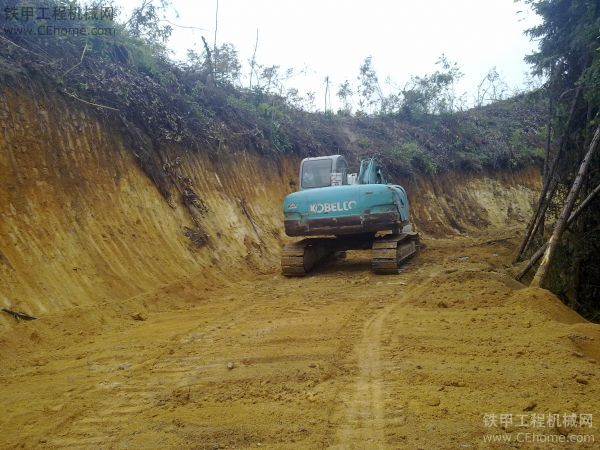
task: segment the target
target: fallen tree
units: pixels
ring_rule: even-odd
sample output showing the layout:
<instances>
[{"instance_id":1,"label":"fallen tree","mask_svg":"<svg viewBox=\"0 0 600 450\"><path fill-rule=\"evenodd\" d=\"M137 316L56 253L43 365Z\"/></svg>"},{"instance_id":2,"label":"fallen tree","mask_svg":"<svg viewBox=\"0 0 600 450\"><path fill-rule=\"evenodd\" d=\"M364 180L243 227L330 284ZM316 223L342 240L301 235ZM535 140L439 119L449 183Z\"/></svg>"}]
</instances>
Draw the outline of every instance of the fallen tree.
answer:
<instances>
[{"instance_id":1,"label":"fallen tree","mask_svg":"<svg viewBox=\"0 0 600 450\"><path fill-rule=\"evenodd\" d=\"M590 192L577 208L570 216L567 222L567 229L573 223L574 223L577 218L587 207L594 199L600 192L600 184L591 192ZM548 247L548 241L546 241L541 247L536 250L523 269L517 274L516 279L521 280L533 266L537 263Z\"/></svg>"}]
</instances>

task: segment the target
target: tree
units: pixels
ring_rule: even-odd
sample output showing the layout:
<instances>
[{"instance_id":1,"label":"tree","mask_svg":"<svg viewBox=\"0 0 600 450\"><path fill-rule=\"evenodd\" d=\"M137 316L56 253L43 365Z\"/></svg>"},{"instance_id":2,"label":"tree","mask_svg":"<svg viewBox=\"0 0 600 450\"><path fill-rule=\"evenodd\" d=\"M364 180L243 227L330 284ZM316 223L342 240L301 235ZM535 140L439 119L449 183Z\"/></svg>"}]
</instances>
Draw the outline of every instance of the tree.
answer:
<instances>
[{"instance_id":1,"label":"tree","mask_svg":"<svg viewBox=\"0 0 600 450\"><path fill-rule=\"evenodd\" d=\"M336 95L340 100L342 104L342 111L347 114L350 114L352 111L352 98L353 92L349 81L345 79L344 83L340 84Z\"/></svg>"},{"instance_id":2,"label":"tree","mask_svg":"<svg viewBox=\"0 0 600 450\"><path fill-rule=\"evenodd\" d=\"M479 107L489 103L498 101L504 99L509 89L507 84L502 79L496 68L497 67L492 67L482 80L478 86L477 93L475 100L475 105Z\"/></svg>"},{"instance_id":3,"label":"tree","mask_svg":"<svg viewBox=\"0 0 600 450\"><path fill-rule=\"evenodd\" d=\"M416 114L435 114L452 112L461 108L464 102L463 96L457 96L455 90L456 83L464 76L456 62L450 62L443 53L435 64L441 67L433 73L422 76L413 76L410 81L404 88L401 93L402 97L402 109L404 113L409 115Z\"/></svg>"},{"instance_id":4,"label":"tree","mask_svg":"<svg viewBox=\"0 0 600 450\"><path fill-rule=\"evenodd\" d=\"M303 103L304 101L297 88L288 88L285 94L285 101L291 106L298 109L302 109L304 105Z\"/></svg>"},{"instance_id":5,"label":"tree","mask_svg":"<svg viewBox=\"0 0 600 450\"><path fill-rule=\"evenodd\" d=\"M168 24L162 25L162 16L164 12L170 5L170 0L159 0L158 5L155 5L154 0L143 0L142 4L138 7L134 8L129 19L125 24L131 35L138 38L142 38L153 44L164 44L172 34L172 26Z\"/></svg>"},{"instance_id":6,"label":"tree","mask_svg":"<svg viewBox=\"0 0 600 450\"><path fill-rule=\"evenodd\" d=\"M238 53L232 43L225 43L218 47L214 58L215 76L218 84L228 84L232 85L237 83L240 77L241 65L238 58Z\"/></svg>"},{"instance_id":7,"label":"tree","mask_svg":"<svg viewBox=\"0 0 600 450\"><path fill-rule=\"evenodd\" d=\"M257 87L263 90L267 94L271 93L273 89L277 86L278 79L280 66L276 65L266 66L267 67L259 66L263 70L261 70L258 82L257 83Z\"/></svg>"},{"instance_id":8,"label":"tree","mask_svg":"<svg viewBox=\"0 0 600 450\"><path fill-rule=\"evenodd\" d=\"M554 145L548 147L544 176L544 186L557 186L553 189L545 189L538 203L550 203L553 209L562 211L556 224L541 267L533 283L550 289L577 305L580 311L596 318L600 315L594 300L599 296L596 279L600 279L600 249L595 242L600 242L600 208L597 198L587 201L600 182L600 155L590 150L584 159L583 148L593 149L598 141L597 127L600 122L600 5L597 0L524 0L542 19L540 24L528 30L528 34L539 42L539 49L525 58L532 66L534 75L547 77L545 92L551 103L552 127L550 139ZM543 224L547 218L544 209L538 208L532 222ZM570 210L580 211L584 203L588 208L571 220ZM565 202L556 192L569 192ZM542 254L539 249L534 255Z\"/></svg>"},{"instance_id":9,"label":"tree","mask_svg":"<svg viewBox=\"0 0 600 450\"><path fill-rule=\"evenodd\" d=\"M358 82L359 80L359 87L358 91L362 100L358 102L361 108L368 108L373 112L378 110L377 106L382 104L383 100L383 94L379 85L378 78L372 63L372 56L368 56L364 60L359 69Z\"/></svg>"},{"instance_id":10,"label":"tree","mask_svg":"<svg viewBox=\"0 0 600 450\"><path fill-rule=\"evenodd\" d=\"M203 51L199 55L195 50L189 49L187 52L187 60L190 69L208 74L214 75L215 81L218 85L230 85L239 84L239 80L241 71L241 65L239 61L237 51L232 43L223 43L218 49L218 53L215 55L206 44Z\"/></svg>"},{"instance_id":11,"label":"tree","mask_svg":"<svg viewBox=\"0 0 600 450\"><path fill-rule=\"evenodd\" d=\"M314 91L309 91L308 93L307 91L305 98L303 102L304 109L308 111L313 111L315 110L315 106L316 94Z\"/></svg>"}]
</instances>

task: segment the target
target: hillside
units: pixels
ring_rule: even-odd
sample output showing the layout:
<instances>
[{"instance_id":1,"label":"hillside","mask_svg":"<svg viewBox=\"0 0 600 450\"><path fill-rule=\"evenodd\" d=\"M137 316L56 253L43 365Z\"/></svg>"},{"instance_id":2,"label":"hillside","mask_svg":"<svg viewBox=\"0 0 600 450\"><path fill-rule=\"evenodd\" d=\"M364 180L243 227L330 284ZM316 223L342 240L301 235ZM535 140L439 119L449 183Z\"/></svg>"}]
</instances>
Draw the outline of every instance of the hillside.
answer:
<instances>
[{"instance_id":1,"label":"hillside","mask_svg":"<svg viewBox=\"0 0 600 450\"><path fill-rule=\"evenodd\" d=\"M535 93L456 114L360 116L311 114L291 107L276 96L215 85L202 74L148 56L136 40L91 46L85 59L76 40L55 42L56 47L38 48L28 40L0 41L0 307L37 317L23 322L2 311L0 315L0 428L0 447L265 448L437 448L517 446L534 449L572 440L581 448L595 448L595 424L584 422L600 401L598 374L600 327L579 316L547 290L528 288L515 281L511 260L540 191L540 148L544 142L544 103ZM422 250L397 276L372 275L368 252L350 252L345 260L328 263L306 278L290 279L280 276L279 261L283 244L292 240L283 233L281 207L285 195L297 189L298 166L302 156L343 153L354 166L363 155L379 155L393 181L408 189L412 219L422 238ZM543 440L521 442L523 427ZM490 416L510 415L514 422L490 423ZM575 413L576 423L547 421Z\"/></svg>"},{"instance_id":2,"label":"hillside","mask_svg":"<svg viewBox=\"0 0 600 450\"><path fill-rule=\"evenodd\" d=\"M277 270L279 253L285 239L282 228L280 206L284 195L295 189L300 154L260 153L252 148L231 148L221 153L193 151L177 143L155 145L143 134L134 142L120 119L43 88L42 84L19 85L14 81L3 89L1 112L3 120L2 169L7 176L1 180L2 216L2 306L38 315L71 306L125 299L197 271L239 266L241 270ZM395 178L408 189L415 223L423 231L442 236L474 230L491 224L500 226L512 220L523 223L530 211L538 185L535 167L516 170L446 171L405 175L400 171ZM354 128L347 130L348 140L361 140ZM13 320L6 316L0 318L6 326ZM389 125L388 134L400 132ZM353 156L352 149L343 153Z\"/></svg>"}]
</instances>

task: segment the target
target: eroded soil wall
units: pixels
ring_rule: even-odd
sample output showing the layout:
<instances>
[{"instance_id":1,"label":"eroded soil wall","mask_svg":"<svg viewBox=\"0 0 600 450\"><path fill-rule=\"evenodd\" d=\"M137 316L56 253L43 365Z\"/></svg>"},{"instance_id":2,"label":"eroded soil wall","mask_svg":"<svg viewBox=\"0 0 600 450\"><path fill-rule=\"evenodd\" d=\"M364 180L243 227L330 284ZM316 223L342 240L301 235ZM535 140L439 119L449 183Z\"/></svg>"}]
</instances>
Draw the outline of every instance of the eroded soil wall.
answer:
<instances>
[{"instance_id":1,"label":"eroded soil wall","mask_svg":"<svg viewBox=\"0 0 600 450\"><path fill-rule=\"evenodd\" d=\"M244 149L220 154L191 152L174 144L161 148L161 157L169 176L190 186L206 209L198 213L185 206L181 193L174 188L169 202L140 166L136 149L131 146L116 118L74 100L33 88L3 91L0 99L0 306L38 315L75 307L124 300L191 274L208 278L225 273L232 277L248 272L277 272L281 246L287 240L282 231L281 203L284 196L295 189L299 161L296 157L263 155ZM445 174L413 180L394 180L405 185L409 192L414 220L420 231L433 236L443 236L469 232L489 226L499 227L525 221L531 211L539 181L537 170L533 168L512 173L476 174ZM202 229L209 237L205 246L186 236L195 227L192 213L199 219ZM7 326L13 319L0 316L0 326Z\"/></svg>"}]
</instances>

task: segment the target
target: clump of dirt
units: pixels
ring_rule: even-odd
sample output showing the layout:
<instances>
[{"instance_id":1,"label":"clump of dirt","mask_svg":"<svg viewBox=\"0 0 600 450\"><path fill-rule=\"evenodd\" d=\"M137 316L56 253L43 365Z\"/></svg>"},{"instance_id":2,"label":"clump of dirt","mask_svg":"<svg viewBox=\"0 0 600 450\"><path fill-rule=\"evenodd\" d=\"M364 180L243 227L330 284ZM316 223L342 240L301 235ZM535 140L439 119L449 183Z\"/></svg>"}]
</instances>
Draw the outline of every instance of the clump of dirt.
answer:
<instances>
[{"instance_id":1,"label":"clump of dirt","mask_svg":"<svg viewBox=\"0 0 600 450\"><path fill-rule=\"evenodd\" d=\"M502 305L512 294L515 288L520 290L523 286L506 275L477 270L465 271L458 271L454 269L447 269L438 276L422 284L419 290L413 293L409 302L421 306L444 308L450 307L468 309L485 306Z\"/></svg>"},{"instance_id":2,"label":"clump of dirt","mask_svg":"<svg viewBox=\"0 0 600 450\"><path fill-rule=\"evenodd\" d=\"M587 321L566 305L552 293L544 289L532 287L514 293L509 300L508 304L518 311L528 311L529 313L537 314L546 320L569 324L583 323Z\"/></svg>"}]
</instances>

